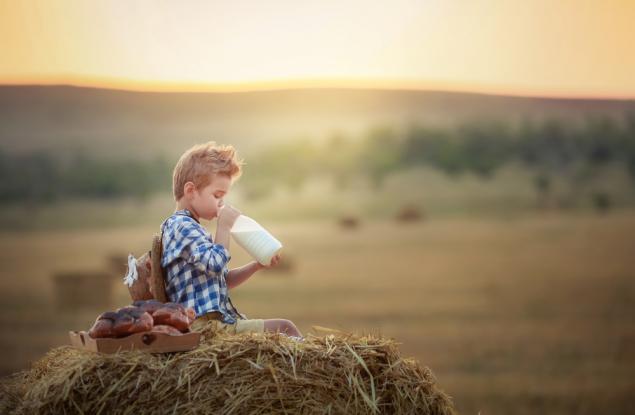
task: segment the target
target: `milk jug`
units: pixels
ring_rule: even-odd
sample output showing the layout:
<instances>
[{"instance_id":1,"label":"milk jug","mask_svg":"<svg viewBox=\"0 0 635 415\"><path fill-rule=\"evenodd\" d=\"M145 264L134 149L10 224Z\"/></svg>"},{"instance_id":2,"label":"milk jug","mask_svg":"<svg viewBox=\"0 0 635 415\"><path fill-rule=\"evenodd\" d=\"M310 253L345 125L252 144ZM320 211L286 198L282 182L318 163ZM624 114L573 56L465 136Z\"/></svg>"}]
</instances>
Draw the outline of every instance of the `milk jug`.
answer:
<instances>
[{"instance_id":1,"label":"milk jug","mask_svg":"<svg viewBox=\"0 0 635 415\"><path fill-rule=\"evenodd\" d=\"M267 266L270 265L272 257L276 255L282 248L282 244L266 230L253 219L244 215L239 215L230 231L231 235L236 242L255 259L260 263Z\"/></svg>"}]
</instances>

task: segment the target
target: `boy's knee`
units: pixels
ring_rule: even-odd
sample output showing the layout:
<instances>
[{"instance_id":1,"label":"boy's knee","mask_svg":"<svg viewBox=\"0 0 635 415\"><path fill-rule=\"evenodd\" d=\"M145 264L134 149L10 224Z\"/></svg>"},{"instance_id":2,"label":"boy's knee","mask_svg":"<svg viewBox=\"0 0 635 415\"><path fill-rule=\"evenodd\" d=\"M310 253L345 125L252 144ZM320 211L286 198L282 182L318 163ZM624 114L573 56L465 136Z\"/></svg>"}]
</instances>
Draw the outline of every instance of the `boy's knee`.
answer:
<instances>
[{"instance_id":1,"label":"boy's knee","mask_svg":"<svg viewBox=\"0 0 635 415\"><path fill-rule=\"evenodd\" d=\"M282 333L286 333L290 330L292 330L293 323L289 320L283 319L278 319L277 322L277 327L278 331Z\"/></svg>"},{"instance_id":2,"label":"boy's knee","mask_svg":"<svg viewBox=\"0 0 635 415\"><path fill-rule=\"evenodd\" d=\"M285 329L283 330L286 331L289 329L292 329L293 325L293 323L289 320L284 319L282 320L281 321L281 329Z\"/></svg>"},{"instance_id":3,"label":"boy's knee","mask_svg":"<svg viewBox=\"0 0 635 415\"><path fill-rule=\"evenodd\" d=\"M300 336L300 333L298 329L292 321L288 320L284 320L286 329L285 332L290 335L296 336Z\"/></svg>"},{"instance_id":4,"label":"boy's knee","mask_svg":"<svg viewBox=\"0 0 635 415\"><path fill-rule=\"evenodd\" d=\"M290 335L298 336L300 335L299 331L293 322L289 320L283 319L276 319L274 320L268 320L272 322L269 325L268 321L265 325L266 329L267 328L273 329L271 331L284 333Z\"/></svg>"}]
</instances>

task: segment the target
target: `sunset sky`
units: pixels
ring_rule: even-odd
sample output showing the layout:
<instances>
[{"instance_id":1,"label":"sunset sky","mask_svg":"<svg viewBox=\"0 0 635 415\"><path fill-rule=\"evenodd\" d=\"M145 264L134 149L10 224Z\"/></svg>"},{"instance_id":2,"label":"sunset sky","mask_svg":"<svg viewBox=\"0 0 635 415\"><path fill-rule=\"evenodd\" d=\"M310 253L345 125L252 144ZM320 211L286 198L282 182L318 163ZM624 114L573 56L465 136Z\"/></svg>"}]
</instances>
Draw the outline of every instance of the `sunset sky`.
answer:
<instances>
[{"instance_id":1,"label":"sunset sky","mask_svg":"<svg viewBox=\"0 0 635 415\"><path fill-rule=\"evenodd\" d=\"M532 95L608 97L635 97L635 0L469 0L311 1L289 0L255 1L116 1L60 0L24 1L0 0L0 83L58 83L149 90L217 90L221 91L310 86L386 87L455 90Z\"/></svg>"}]
</instances>

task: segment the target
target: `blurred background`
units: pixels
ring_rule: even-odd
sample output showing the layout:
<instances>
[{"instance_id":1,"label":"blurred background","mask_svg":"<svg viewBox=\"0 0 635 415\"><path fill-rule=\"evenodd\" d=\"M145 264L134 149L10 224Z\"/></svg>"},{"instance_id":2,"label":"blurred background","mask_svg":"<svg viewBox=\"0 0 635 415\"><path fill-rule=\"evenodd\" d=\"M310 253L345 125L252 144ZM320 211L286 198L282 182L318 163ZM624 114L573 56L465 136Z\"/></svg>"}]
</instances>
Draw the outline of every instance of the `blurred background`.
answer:
<instances>
[{"instance_id":1,"label":"blurred background","mask_svg":"<svg viewBox=\"0 0 635 415\"><path fill-rule=\"evenodd\" d=\"M170 177L177 158L193 144L208 141L234 145L247 164L226 200L268 228L286 246L279 268L263 271L232 292L234 303L249 317L292 319L305 335L316 325L357 333L377 333L397 340L403 353L430 367L461 413L633 413L635 354L635 160L635 28L635 3L628 1L537 1L245 2L166 2L0 1L0 323L0 375L25 369L51 348L68 343L68 330L87 330L99 313L131 303L123 281L127 254L143 255L163 220L174 211ZM251 259L233 242L232 268Z\"/></svg>"}]
</instances>

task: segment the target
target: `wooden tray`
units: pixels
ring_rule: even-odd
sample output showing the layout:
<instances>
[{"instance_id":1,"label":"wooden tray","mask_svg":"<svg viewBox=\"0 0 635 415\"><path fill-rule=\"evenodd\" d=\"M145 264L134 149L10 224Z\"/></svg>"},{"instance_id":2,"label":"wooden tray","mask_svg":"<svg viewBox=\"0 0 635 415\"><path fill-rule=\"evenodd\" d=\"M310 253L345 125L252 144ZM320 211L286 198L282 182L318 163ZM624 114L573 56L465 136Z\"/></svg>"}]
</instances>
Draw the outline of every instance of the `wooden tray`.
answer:
<instances>
[{"instance_id":1,"label":"wooden tray","mask_svg":"<svg viewBox=\"0 0 635 415\"><path fill-rule=\"evenodd\" d=\"M86 331L69 331L70 340L72 345L80 349L110 354L122 351L139 350L151 353L159 353L185 351L193 350L199 345L200 339L200 333L196 332L190 332L175 336L164 333L143 332L137 333L121 338L100 338L94 339L90 337Z\"/></svg>"}]
</instances>

